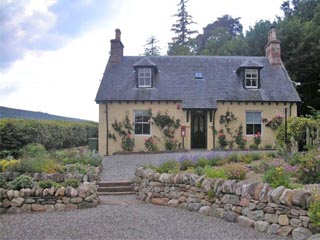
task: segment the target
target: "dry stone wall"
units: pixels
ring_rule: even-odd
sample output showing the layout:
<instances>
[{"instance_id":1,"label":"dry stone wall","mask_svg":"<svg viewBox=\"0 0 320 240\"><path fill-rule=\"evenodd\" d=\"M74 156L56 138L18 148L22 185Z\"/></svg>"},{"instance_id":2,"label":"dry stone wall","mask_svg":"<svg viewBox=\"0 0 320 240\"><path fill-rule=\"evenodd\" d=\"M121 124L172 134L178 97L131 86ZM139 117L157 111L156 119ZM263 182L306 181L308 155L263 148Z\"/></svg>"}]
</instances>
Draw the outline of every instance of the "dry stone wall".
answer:
<instances>
[{"instance_id":1,"label":"dry stone wall","mask_svg":"<svg viewBox=\"0 0 320 240\"><path fill-rule=\"evenodd\" d=\"M57 188L53 187L44 189L36 186L31 189L29 188L19 190L21 191L4 189L0 188L0 214L7 213L20 213L31 212L54 211L73 210L87 208L96 207L99 202L97 191L96 183L83 182L77 189L70 186Z\"/></svg>"},{"instance_id":2,"label":"dry stone wall","mask_svg":"<svg viewBox=\"0 0 320 240\"><path fill-rule=\"evenodd\" d=\"M89 181L87 182L99 181L99 176L101 172L101 171L100 167L96 167L94 173L83 174L79 173L54 173L50 174L46 173L31 173L11 172L2 172L2 174L6 179L7 181L11 181L21 175L27 175L31 177L36 181L46 180L50 180L56 182L62 182L68 179L76 179L82 182L84 182Z\"/></svg>"},{"instance_id":3,"label":"dry stone wall","mask_svg":"<svg viewBox=\"0 0 320 240\"><path fill-rule=\"evenodd\" d=\"M207 178L190 173L172 174L163 173L163 174L158 173L151 169L146 169L141 167L136 170L135 175L135 190L139 199L155 204L182 208L191 211L199 211L202 215L219 217L230 222L236 222L244 227L253 228L257 231L269 234L276 234L282 236L292 235L294 240L302 240L310 238L314 234L320 233L320 229L311 222L307 211L313 197L310 192L302 190L291 190L281 186L273 190L268 184L239 182L233 180L213 179Z\"/></svg>"}]
</instances>

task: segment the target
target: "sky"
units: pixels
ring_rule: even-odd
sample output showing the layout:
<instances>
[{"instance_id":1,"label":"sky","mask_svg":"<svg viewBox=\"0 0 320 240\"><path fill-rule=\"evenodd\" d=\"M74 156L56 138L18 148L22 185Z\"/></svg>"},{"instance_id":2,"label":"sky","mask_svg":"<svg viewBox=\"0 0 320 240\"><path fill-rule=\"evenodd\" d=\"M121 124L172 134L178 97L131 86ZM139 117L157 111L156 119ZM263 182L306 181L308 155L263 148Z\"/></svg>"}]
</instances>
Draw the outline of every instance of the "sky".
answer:
<instances>
[{"instance_id":1,"label":"sky","mask_svg":"<svg viewBox=\"0 0 320 240\"><path fill-rule=\"evenodd\" d=\"M170 30L176 19L173 15L177 12L179 0L0 0L0 106L43 112L63 116L98 121L98 106L94 100L109 57L110 45L110 40L115 38L115 28L121 29L121 39L124 46L124 55L131 56L141 55L144 51L144 46L148 38L154 36L158 39L162 54L166 53L168 44L174 35ZM189 0L186 9L196 23L189 27L201 33L203 28L223 15L228 14L235 18L239 17L245 32L259 20L273 20L278 16L283 16L280 6L284 0Z\"/></svg>"}]
</instances>

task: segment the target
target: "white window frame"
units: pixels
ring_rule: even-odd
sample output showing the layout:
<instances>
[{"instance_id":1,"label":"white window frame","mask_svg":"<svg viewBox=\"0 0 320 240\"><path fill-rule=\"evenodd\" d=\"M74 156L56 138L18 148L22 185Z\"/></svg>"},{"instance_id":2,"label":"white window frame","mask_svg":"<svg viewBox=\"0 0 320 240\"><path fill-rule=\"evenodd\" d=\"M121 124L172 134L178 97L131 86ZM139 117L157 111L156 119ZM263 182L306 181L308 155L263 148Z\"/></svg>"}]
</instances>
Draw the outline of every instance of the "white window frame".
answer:
<instances>
[{"instance_id":1,"label":"white window frame","mask_svg":"<svg viewBox=\"0 0 320 240\"><path fill-rule=\"evenodd\" d=\"M142 124L142 131L141 135L140 133L136 133L135 128L134 131L135 135L138 136L151 136L151 116L148 110L135 110L134 113L134 124L136 128L136 124ZM136 122L136 118L137 114L141 114L143 116L147 116L149 117L149 121L147 122L142 121L140 122ZM143 129L143 125L149 125L149 133L150 134L144 133Z\"/></svg>"},{"instance_id":2,"label":"white window frame","mask_svg":"<svg viewBox=\"0 0 320 240\"><path fill-rule=\"evenodd\" d=\"M251 124L256 125L260 124L261 125L260 130L261 128L260 133L262 137L263 132L262 134L263 128L262 119L263 119L262 115L262 111L246 111L246 135L248 136L252 136L257 133L249 134L247 134L247 124ZM260 121L259 123L254 121L252 122L248 122L247 117L247 113L260 113Z\"/></svg>"},{"instance_id":3,"label":"white window frame","mask_svg":"<svg viewBox=\"0 0 320 240\"><path fill-rule=\"evenodd\" d=\"M138 68L138 87L141 88L150 88L152 85L152 72L151 68ZM146 84L146 83L149 79L149 84ZM143 84L139 84L142 82L143 82Z\"/></svg>"},{"instance_id":4,"label":"white window frame","mask_svg":"<svg viewBox=\"0 0 320 240\"><path fill-rule=\"evenodd\" d=\"M244 79L245 83L245 87L251 89L257 89L259 84L259 70L257 69L251 68L247 68L249 69L245 69L245 73ZM250 81L251 84L249 85L247 85L247 81ZM256 83L254 87L253 82L255 82Z\"/></svg>"}]
</instances>

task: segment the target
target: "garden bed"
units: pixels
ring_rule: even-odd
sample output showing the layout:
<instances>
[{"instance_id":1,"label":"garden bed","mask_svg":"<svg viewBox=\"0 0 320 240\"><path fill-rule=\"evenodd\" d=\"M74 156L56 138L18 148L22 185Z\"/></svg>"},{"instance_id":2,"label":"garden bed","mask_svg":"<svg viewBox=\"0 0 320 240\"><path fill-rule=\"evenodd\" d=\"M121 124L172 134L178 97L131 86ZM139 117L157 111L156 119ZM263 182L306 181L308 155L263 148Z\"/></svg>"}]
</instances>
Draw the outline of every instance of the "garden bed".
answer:
<instances>
[{"instance_id":1,"label":"garden bed","mask_svg":"<svg viewBox=\"0 0 320 240\"><path fill-rule=\"evenodd\" d=\"M42 145L36 144L32 144L24 147L20 152L20 156L17 160L10 157L0 160L0 213L14 213L36 211L71 210L81 208L94 207L98 204L99 200L96 187L96 183L99 179L99 175L101 171L101 164L102 158L97 154L83 147L57 151L48 152Z\"/></svg>"}]
</instances>

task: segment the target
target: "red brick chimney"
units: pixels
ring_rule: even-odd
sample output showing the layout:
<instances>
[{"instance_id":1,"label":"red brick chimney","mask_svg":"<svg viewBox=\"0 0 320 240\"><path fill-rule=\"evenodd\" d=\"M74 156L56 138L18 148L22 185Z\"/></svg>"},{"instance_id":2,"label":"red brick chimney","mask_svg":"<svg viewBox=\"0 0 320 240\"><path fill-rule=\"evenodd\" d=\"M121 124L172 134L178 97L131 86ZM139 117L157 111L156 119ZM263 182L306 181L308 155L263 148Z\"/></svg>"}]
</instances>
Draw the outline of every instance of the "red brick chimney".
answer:
<instances>
[{"instance_id":1,"label":"red brick chimney","mask_svg":"<svg viewBox=\"0 0 320 240\"><path fill-rule=\"evenodd\" d=\"M123 55L123 50L124 46L121 41L121 33L120 29L116 29L115 32L115 39L110 40L111 44L110 61L110 63L115 64L121 63Z\"/></svg>"},{"instance_id":2,"label":"red brick chimney","mask_svg":"<svg viewBox=\"0 0 320 240\"><path fill-rule=\"evenodd\" d=\"M281 55L280 40L277 39L275 27L273 26L272 26L269 31L268 34L268 42L265 48L266 53L266 57L268 57L270 64L275 65L277 65L282 64L281 57Z\"/></svg>"}]
</instances>

